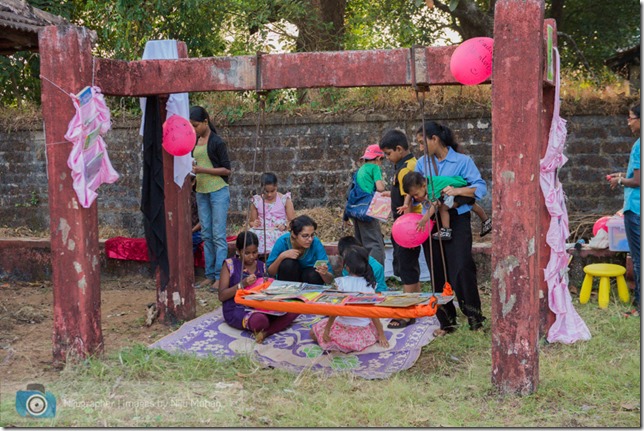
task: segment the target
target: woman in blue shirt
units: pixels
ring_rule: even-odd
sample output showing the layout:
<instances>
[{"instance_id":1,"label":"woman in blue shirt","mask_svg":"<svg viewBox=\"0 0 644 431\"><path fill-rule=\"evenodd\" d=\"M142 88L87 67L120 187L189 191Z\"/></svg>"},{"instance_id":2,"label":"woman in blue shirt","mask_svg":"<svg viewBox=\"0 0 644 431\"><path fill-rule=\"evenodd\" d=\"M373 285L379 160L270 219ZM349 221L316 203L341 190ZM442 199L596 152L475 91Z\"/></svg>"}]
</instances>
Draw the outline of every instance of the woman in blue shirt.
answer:
<instances>
[{"instance_id":1,"label":"woman in blue shirt","mask_svg":"<svg viewBox=\"0 0 644 431\"><path fill-rule=\"evenodd\" d=\"M640 204L641 200L640 189L640 139L638 138L631 150L627 171L610 174L610 179L611 189L621 186L624 191L624 206L623 210L625 229L633 264L633 268L635 284L633 304L635 308L627 313L626 315L639 316L640 312L640 248L641 218ZM640 131L640 106L638 104L629 109L628 124L631 130L635 135L639 135Z\"/></svg>"},{"instance_id":2,"label":"woman in blue shirt","mask_svg":"<svg viewBox=\"0 0 644 431\"><path fill-rule=\"evenodd\" d=\"M457 145L449 128L432 121L425 121L425 142L423 142L423 126L416 131L416 138L420 145L426 145L428 158L423 156L419 158L414 170L429 178L429 169L433 176L460 176L467 182L466 186L462 187L447 186L442 192L448 196L471 198L469 203L462 203L457 208L449 210L452 232L452 241L442 241L447 277L456 294L460 308L467 317L471 331L481 329L485 318L482 314L476 274L476 267L472 254L472 238L470 214L474 200L479 200L487 194L486 182L482 179L478 169L470 157L457 152ZM456 310L452 301L438 308L437 316L441 327L435 331L434 336L442 336L457 329ZM434 289L441 293L445 282L445 273L438 239L431 239L433 265ZM426 258L429 267L429 258L426 253Z\"/></svg>"},{"instance_id":3,"label":"woman in blue shirt","mask_svg":"<svg viewBox=\"0 0 644 431\"><path fill-rule=\"evenodd\" d=\"M308 216L302 215L290 221L290 232L283 235L277 239L266 262L269 274L280 280L303 282L314 284L329 284L333 282L333 274L328 263L329 259L322 243L314 234L318 224ZM323 261L327 263L316 266L317 261Z\"/></svg>"}]
</instances>

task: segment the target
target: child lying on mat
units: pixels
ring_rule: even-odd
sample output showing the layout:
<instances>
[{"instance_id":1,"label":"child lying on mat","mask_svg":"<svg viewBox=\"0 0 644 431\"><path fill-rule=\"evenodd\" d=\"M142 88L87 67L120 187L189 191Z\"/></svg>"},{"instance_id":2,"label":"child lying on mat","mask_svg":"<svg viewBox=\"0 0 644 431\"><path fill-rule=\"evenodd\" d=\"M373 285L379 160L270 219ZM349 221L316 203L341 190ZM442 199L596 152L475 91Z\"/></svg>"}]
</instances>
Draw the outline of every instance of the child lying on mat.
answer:
<instances>
[{"instance_id":1,"label":"child lying on mat","mask_svg":"<svg viewBox=\"0 0 644 431\"><path fill-rule=\"evenodd\" d=\"M234 299L236 290L245 289L253 285L259 278L263 277L265 270L264 263L258 260L258 249L259 241L257 235L252 232L241 232L237 237L236 243L237 253L235 257L226 259L222 267L221 272L218 297L222 304L223 315L227 324L234 328L247 330L253 333L257 343L262 343L265 338L287 328L299 314L293 313L284 313L252 309L236 303Z\"/></svg>"},{"instance_id":2,"label":"child lying on mat","mask_svg":"<svg viewBox=\"0 0 644 431\"><path fill-rule=\"evenodd\" d=\"M313 340L319 344L324 350L336 350L346 353L356 351L361 351L377 342L383 347L388 347L389 345L379 318L366 318L339 316L331 316L313 325L310 334ZM351 292L375 293L376 281L369 262L369 253L364 247L354 246L345 251L343 257L344 265L350 276L335 278L339 290Z\"/></svg>"}]
</instances>

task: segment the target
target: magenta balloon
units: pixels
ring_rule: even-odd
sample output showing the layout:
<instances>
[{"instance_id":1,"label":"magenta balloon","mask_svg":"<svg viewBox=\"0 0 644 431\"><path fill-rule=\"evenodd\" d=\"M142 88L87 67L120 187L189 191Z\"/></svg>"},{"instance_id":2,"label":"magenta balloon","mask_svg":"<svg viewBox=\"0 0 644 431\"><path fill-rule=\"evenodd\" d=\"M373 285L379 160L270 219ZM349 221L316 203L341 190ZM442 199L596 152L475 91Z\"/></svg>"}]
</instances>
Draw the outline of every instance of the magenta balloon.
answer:
<instances>
[{"instance_id":1,"label":"magenta balloon","mask_svg":"<svg viewBox=\"0 0 644 431\"><path fill-rule=\"evenodd\" d=\"M457 81L465 85L476 85L482 83L490 77L492 72L493 46L493 39L486 37L477 37L465 41L458 46L453 52L450 63L450 69L452 74Z\"/></svg>"},{"instance_id":2,"label":"magenta balloon","mask_svg":"<svg viewBox=\"0 0 644 431\"><path fill-rule=\"evenodd\" d=\"M433 225L433 221L430 220L426 228L419 232L416 229L418 222L422 219L422 214L414 213L408 213L398 218L394 223L392 227L392 236L396 242L403 247L408 248L413 248L418 246L427 240Z\"/></svg>"},{"instance_id":3,"label":"magenta balloon","mask_svg":"<svg viewBox=\"0 0 644 431\"><path fill-rule=\"evenodd\" d=\"M163 125L163 131L162 146L168 153L174 156L183 156L191 152L195 145L196 141L196 135L194 129L188 120L178 115L172 115Z\"/></svg>"},{"instance_id":4,"label":"magenta balloon","mask_svg":"<svg viewBox=\"0 0 644 431\"><path fill-rule=\"evenodd\" d=\"M600 229L602 229L606 231L608 231L607 223L610 219L612 217L608 216L603 216L596 221L593 226L593 236L596 236Z\"/></svg>"}]
</instances>

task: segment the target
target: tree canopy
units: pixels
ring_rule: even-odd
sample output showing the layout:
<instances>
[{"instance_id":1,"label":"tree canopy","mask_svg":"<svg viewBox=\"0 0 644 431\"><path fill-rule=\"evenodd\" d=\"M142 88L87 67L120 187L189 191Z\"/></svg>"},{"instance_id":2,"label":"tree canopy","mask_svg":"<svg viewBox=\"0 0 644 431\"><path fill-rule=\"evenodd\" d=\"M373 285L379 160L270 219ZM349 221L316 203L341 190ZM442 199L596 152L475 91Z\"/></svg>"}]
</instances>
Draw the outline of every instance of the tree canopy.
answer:
<instances>
[{"instance_id":1,"label":"tree canopy","mask_svg":"<svg viewBox=\"0 0 644 431\"><path fill-rule=\"evenodd\" d=\"M495 0L224 0L215 2L198 0L31 0L30 5L64 17L75 24L97 31L98 39L94 54L101 57L129 60L140 58L146 41L156 39L176 39L186 42L190 57L254 54L258 51L313 51L410 47L414 44L424 45L453 44L472 37L483 36L492 37ZM611 2L598 2L591 0L546 0L546 16L557 19L561 57L566 68L580 68L584 65L598 72L603 66L603 61L620 50L634 46L640 41L640 8L637 0L618 0ZM38 54L20 52L10 56L0 56L0 99L4 103L15 103L24 100L39 101ZM267 40L270 31L274 37Z\"/></svg>"}]
</instances>

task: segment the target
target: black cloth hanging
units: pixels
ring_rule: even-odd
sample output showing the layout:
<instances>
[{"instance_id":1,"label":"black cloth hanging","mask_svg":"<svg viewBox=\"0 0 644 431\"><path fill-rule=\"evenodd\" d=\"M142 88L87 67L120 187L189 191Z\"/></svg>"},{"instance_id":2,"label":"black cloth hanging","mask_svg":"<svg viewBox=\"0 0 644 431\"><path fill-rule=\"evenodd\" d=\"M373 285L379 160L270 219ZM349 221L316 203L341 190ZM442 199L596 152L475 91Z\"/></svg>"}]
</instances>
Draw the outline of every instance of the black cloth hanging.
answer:
<instances>
[{"instance_id":1,"label":"black cloth hanging","mask_svg":"<svg viewBox=\"0 0 644 431\"><path fill-rule=\"evenodd\" d=\"M164 186L162 140L162 124L158 96L147 97L145 113L143 143L143 172L141 208L144 218L144 228L148 251L153 271L159 268L160 272L160 287L162 292L166 289L169 278L169 266L166 236L164 197Z\"/></svg>"}]
</instances>

